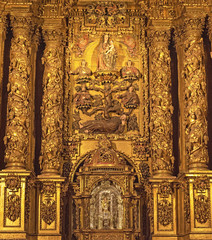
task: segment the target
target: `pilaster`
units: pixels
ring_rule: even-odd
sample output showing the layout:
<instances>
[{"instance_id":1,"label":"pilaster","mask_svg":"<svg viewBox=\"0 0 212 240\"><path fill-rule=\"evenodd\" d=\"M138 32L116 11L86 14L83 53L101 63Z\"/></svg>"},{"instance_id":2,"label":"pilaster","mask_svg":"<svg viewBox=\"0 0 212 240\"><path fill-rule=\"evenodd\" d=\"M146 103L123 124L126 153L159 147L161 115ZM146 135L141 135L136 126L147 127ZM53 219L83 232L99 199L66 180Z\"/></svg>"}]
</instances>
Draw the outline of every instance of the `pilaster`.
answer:
<instances>
[{"instance_id":1,"label":"pilaster","mask_svg":"<svg viewBox=\"0 0 212 240\"><path fill-rule=\"evenodd\" d=\"M181 209L181 213L179 213L179 220L178 224L180 225L180 234L185 237L181 239L212 239L212 221L211 223L212 210L211 205L212 195L211 191L212 187L212 175L210 171L202 171L201 173L197 172L187 173L189 174L183 174L179 179L179 188L178 190L179 204L182 208Z\"/></svg>"},{"instance_id":2,"label":"pilaster","mask_svg":"<svg viewBox=\"0 0 212 240\"><path fill-rule=\"evenodd\" d=\"M61 230L60 226L61 216L61 185L64 180L65 179L58 176L49 176L49 177L40 175L38 178L37 183L37 201L38 205L37 214L37 235L36 239L41 240L39 239L46 240L50 239L54 240L60 240L61 238Z\"/></svg>"},{"instance_id":3,"label":"pilaster","mask_svg":"<svg viewBox=\"0 0 212 240\"><path fill-rule=\"evenodd\" d=\"M150 183L152 186L153 202L153 206L152 206L154 210L153 217L153 233L154 233L152 237L153 240L176 240L178 239L177 234L177 225L176 221L177 217L177 211L176 213L177 208L176 203L177 199L176 198L176 188L175 177L170 177L166 179L158 178L154 178L150 179Z\"/></svg>"},{"instance_id":4,"label":"pilaster","mask_svg":"<svg viewBox=\"0 0 212 240\"><path fill-rule=\"evenodd\" d=\"M27 213L29 213L25 203L27 197L26 188L27 183L27 179L30 175L30 172L26 171L25 172L17 171L2 171L0 174L0 209L1 207L0 216L0 239L26 239L27 235L26 230L26 221Z\"/></svg>"}]
</instances>

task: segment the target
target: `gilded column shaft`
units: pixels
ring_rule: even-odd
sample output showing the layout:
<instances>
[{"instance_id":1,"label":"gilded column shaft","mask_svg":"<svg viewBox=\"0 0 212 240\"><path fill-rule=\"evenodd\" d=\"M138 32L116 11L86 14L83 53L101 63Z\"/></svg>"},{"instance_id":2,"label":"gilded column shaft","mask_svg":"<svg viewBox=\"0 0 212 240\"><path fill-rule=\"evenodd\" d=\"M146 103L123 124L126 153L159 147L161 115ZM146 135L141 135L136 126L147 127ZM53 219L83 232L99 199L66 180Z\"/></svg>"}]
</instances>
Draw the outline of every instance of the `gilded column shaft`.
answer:
<instances>
[{"instance_id":1,"label":"gilded column shaft","mask_svg":"<svg viewBox=\"0 0 212 240\"><path fill-rule=\"evenodd\" d=\"M1 107L2 96L1 98L2 94L2 88L3 74L4 58L4 45L6 34L6 18L3 14L0 18L0 105ZM0 123L1 125L1 121Z\"/></svg>"},{"instance_id":2,"label":"gilded column shaft","mask_svg":"<svg viewBox=\"0 0 212 240\"><path fill-rule=\"evenodd\" d=\"M31 19L26 17L17 17L11 16L11 23L13 31L13 38L11 43L10 66L9 72L8 93L7 119L6 134L4 140L6 148L5 153L5 162L7 163L6 168L15 168L19 167L24 168L27 160L29 156L29 138L30 116L30 105L31 101L30 92L30 76L31 72L30 53L30 31Z\"/></svg>"},{"instance_id":3,"label":"gilded column shaft","mask_svg":"<svg viewBox=\"0 0 212 240\"><path fill-rule=\"evenodd\" d=\"M63 95L63 77L62 64L63 48L61 45L61 31L57 30L45 29L44 33L44 37L46 44L46 48L44 53L43 62L45 64L45 68L43 80L43 100L41 109L42 117L42 141L40 162L43 173L48 172L53 172L57 173L60 167L62 146L62 137L63 115L62 109Z\"/></svg>"},{"instance_id":4,"label":"gilded column shaft","mask_svg":"<svg viewBox=\"0 0 212 240\"><path fill-rule=\"evenodd\" d=\"M185 136L186 158L188 164L190 169L196 169L194 168L203 169L207 168L208 160L208 155L207 144L208 140L207 117L207 95L206 82L205 69L203 57L204 50L203 47L203 42L201 37L203 24L204 24L204 19L198 18L193 19L189 19L185 21L184 44L184 58L182 75L182 79L184 83L184 118Z\"/></svg>"},{"instance_id":5,"label":"gilded column shaft","mask_svg":"<svg viewBox=\"0 0 212 240\"><path fill-rule=\"evenodd\" d=\"M172 119L171 119L173 111L172 101L171 94L171 80L170 61L169 44L170 34L168 30L152 30L150 33L150 70L151 68L150 77L150 85L151 107L151 119L150 128L151 132L150 136L151 140L152 158L152 165L153 173L156 174L164 173L171 174L173 169L173 164L174 160L173 153L173 141L172 136L173 132Z\"/></svg>"}]
</instances>

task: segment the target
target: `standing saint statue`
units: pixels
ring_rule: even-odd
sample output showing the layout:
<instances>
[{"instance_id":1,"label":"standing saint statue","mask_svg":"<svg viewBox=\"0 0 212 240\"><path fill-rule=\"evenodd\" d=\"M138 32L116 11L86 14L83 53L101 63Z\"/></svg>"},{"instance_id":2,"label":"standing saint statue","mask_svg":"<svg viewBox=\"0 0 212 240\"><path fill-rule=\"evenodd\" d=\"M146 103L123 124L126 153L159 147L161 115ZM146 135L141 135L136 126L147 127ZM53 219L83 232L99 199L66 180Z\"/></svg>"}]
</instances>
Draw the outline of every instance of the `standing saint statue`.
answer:
<instances>
[{"instance_id":1,"label":"standing saint statue","mask_svg":"<svg viewBox=\"0 0 212 240\"><path fill-rule=\"evenodd\" d=\"M100 43L98 51L98 60L97 71L106 71L115 70L116 60L117 56L117 52L114 45L113 41L110 38L109 34L104 34L102 40Z\"/></svg>"}]
</instances>

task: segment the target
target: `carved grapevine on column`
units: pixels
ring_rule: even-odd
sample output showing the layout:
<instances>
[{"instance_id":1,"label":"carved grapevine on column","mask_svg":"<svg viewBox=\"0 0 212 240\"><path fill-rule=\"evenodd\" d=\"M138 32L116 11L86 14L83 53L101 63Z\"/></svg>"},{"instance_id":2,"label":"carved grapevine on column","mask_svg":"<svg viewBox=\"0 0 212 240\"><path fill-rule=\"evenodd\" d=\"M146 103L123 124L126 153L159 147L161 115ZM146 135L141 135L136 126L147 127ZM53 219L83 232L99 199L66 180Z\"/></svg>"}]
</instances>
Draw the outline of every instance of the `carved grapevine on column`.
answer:
<instances>
[{"instance_id":1,"label":"carved grapevine on column","mask_svg":"<svg viewBox=\"0 0 212 240\"><path fill-rule=\"evenodd\" d=\"M28 150L29 146L29 138L30 116L31 109L30 106L31 101L30 90L30 76L31 72L30 55L31 50L30 45L30 31L31 19L24 17L17 17L11 16L11 22L13 30L13 38L11 43L10 66L8 89L8 100L7 119L6 134L4 140L6 148L5 153L5 161L8 167L11 166L19 166L24 167L29 154Z\"/></svg>"},{"instance_id":2,"label":"carved grapevine on column","mask_svg":"<svg viewBox=\"0 0 212 240\"><path fill-rule=\"evenodd\" d=\"M150 34L150 59L151 70L150 75L151 81L150 85L151 105L151 124L150 122L151 138L152 158L153 172L155 173L161 170L171 173L173 169L173 163L174 159L172 154L173 150L172 137L172 118L171 120L173 109L172 104L171 91L170 93L171 83L170 60L169 48L168 50L170 36L169 31L158 31L152 30Z\"/></svg>"},{"instance_id":3,"label":"carved grapevine on column","mask_svg":"<svg viewBox=\"0 0 212 240\"><path fill-rule=\"evenodd\" d=\"M197 163L202 163L203 168L207 166L208 160L207 141L208 143L207 122L207 95L206 86L205 69L203 59L203 44L201 36L202 32L202 28L204 23L204 19L197 18L195 19L190 19L185 21L185 28L184 55L184 70L182 73L182 78L184 82L185 91L184 92L185 112L184 117L185 117L184 121L185 123L186 153L189 165Z\"/></svg>"},{"instance_id":4,"label":"carved grapevine on column","mask_svg":"<svg viewBox=\"0 0 212 240\"><path fill-rule=\"evenodd\" d=\"M44 37L46 44L46 48L44 53L43 62L45 64L45 68L43 80L43 101L41 109L42 115L42 141L40 162L43 172L50 171L57 172L60 167L62 147L62 137L63 115L62 111L63 91L63 77L62 64L63 48L61 40L62 34L60 30L50 30L48 29L44 31Z\"/></svg>"}]
</instances>

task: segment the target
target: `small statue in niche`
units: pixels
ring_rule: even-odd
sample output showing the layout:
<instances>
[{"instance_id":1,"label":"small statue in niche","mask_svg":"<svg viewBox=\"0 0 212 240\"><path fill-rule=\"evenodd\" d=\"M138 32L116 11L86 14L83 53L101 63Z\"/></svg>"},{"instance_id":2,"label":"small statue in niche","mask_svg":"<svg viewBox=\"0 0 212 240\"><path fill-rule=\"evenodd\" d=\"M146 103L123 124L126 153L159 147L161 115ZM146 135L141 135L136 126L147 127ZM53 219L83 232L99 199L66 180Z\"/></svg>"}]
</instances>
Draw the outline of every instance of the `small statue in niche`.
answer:
<instances>
[{"instance_id":1,"label":"small statue in niche","mask_svg":"<svg viewBox=\"0 0 212 240\"><path fill-rule=\"evenodd\" d=\"M73 100L76 106L76 108L84 110L82 109L90 109L90 108L92 104L92 97L89 92L87 88L85 83L84 82L81 86L77 86L76 88L77 92L74 97Z\"/></svg>"},{"instance_id":2,"label":"small statue in niche","mask_svg":"<svg viewBox=\"0 0 212 240\"><path fill-rule=\"evenodd\" d=\"M99 51L98 60L97 71L106 71L115 70L116 60L117 55L117 51L116 50L113 42L110 38L109 34L105 34L104 36L103 34L103 38L99 46L98 53Z\"/></svg>"},{"instance_id":3,"label":"small statue in niche","mask_svg":"<svg viewBox=\"0 0 212 240\"><path fill-rule=\"evenodd\" d=\"M90 79L90 75L91 77L92 73L91 69L87 67L87 62L84 60L81 61L81 66L80 66L75 70L72 72L70 73L73 75L78 75L77 82L82 82L91 80Z\"/></svg>"},{"instance_id":4,"label":"small statue in niche","mask_svg":"<svg viewBox=\"0 0 212 240\"><path fill-rule=\"evenodd\" d=\"M122 94L117 96L118 99L122 99L121 100L125 108L132 109L133 109L137 108L140 102L139 99L138 95L136 94L134 86L130 85L128 89L125 93Z\"/></svg>"},{"instance_id":5,"label":"small statue in niche","mask_svg":"<svg viewBox=\"0 0 212 240\"><path fill-rule=\"evenodd\" d=\"M125 79L128 80L136 80L141 77L141 73L140 72L137 68L133 66L133 64L131 60L128 60L126 66L125 65L122 69L121 67L120 74L120 76Z\"/></svg>"}]
</instances>

